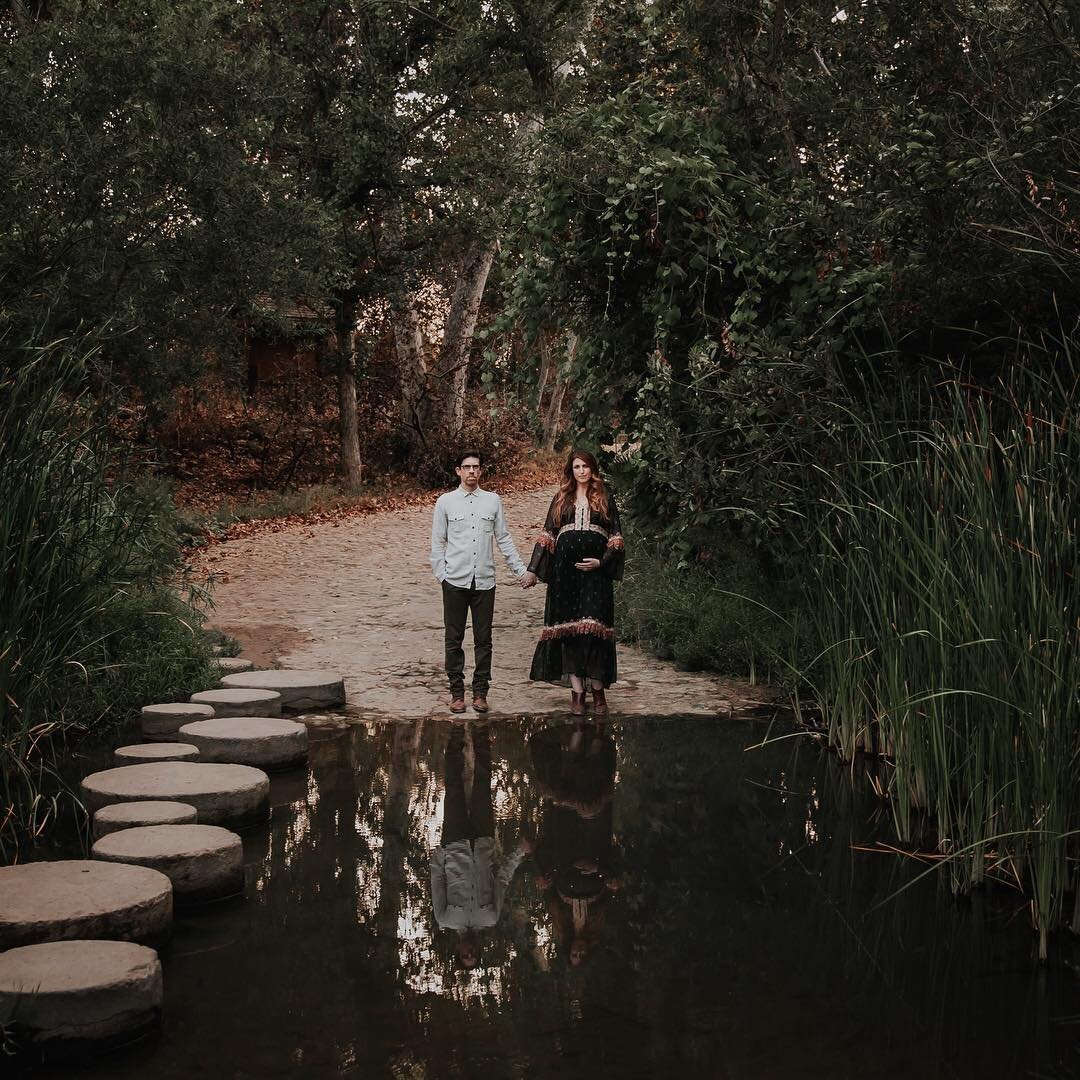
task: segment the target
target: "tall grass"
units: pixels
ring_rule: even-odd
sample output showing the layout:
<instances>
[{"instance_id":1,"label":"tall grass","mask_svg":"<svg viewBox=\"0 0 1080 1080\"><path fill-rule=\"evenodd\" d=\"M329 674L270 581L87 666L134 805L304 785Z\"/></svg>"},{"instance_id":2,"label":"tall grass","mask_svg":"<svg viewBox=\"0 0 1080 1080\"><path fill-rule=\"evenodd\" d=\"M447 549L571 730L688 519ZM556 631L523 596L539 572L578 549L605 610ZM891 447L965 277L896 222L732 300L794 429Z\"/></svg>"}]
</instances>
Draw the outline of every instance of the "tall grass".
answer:
<instances>
[{"instance_id":1,"label":"tall grass","mask_svg":"<svg viewBox=\"0 0 1080 1080\"><path fill-rule=\"evenodd\" d=\"M1080 456L1075 367L1066 349L1029 346L1009 375L990 388L972 385L953 373L907 391L892 415L873 414L848 427L839 468L830 472L817 529L820 559L813 561L808 604L822 648L811 675L833 743L846 758L863 749L881 753L889 764L887 791L901 835L911 839L930 819L957 892L977 886L990 871L1007 874L1028 891L1041 957L1046 957L1048 934L1066 919L1068 895L1076 889L1080 794L1076 771L1080 749L1080 631L1076 593ZM1080 929L1080 904L1073 927Z\"/></svg>"},{"instance_id":2,"label":"tall grass","mask_svg":"<svg viewBox=\"0 0 1080 1080\"><path fill-rule=\"evenodd\" d=\"M84 383L86 358L69 342L6 353L0 383L0 801L0 848L41 831L58 812L61 795L53 768L69 737L115 723L144 700L211 682L208 648L197 630L200 616L190 593L186 601L176 592L177 542L169 505L150 497L127 473L109 434L107 411L78 389Z\"/></svg>"}]
</instances>

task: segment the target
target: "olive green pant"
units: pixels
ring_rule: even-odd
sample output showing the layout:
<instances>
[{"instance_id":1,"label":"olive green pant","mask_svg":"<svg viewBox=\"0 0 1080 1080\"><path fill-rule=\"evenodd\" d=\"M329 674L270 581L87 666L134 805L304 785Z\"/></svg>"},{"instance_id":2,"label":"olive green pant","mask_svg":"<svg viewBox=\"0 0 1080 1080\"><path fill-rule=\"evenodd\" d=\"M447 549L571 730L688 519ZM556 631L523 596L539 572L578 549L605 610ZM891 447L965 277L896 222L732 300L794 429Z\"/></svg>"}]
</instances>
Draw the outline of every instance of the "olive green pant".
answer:
<instances>
[{"instance_id":1,"label":"olive green pant","mask_svg":"<svg viewBox=\"0 0 1080 1080\"><path fill-rule=\"evenodd\" d=\"M452 697L464 697L464 668L465 658L463 643L468 616L471 612L474 650L474 663L472 690L474 696L486 696L491 678L492 634L495 588L480 590L474 587L461 588L444 581L442 587L445 636L445 666Z\"/></svg>"}]
</instances>

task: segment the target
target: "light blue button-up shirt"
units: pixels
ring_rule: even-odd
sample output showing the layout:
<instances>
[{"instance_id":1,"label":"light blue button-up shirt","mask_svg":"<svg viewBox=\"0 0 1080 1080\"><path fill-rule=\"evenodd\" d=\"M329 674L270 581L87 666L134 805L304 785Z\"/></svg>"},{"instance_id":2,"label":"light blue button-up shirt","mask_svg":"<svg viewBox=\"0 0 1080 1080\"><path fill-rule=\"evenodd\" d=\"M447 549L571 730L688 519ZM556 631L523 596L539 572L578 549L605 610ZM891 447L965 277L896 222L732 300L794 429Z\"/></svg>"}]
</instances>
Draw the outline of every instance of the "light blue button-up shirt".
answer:
<instances>
[{"instance_id":1,"label":"light blue button-up shirt","mask_svg":"<svg viewBox=\"0 0 1080 1080\"><path fill-rule=\"evenodd\" d=\"M514 577L521 577L526 571L507 527L500 497L496 494L479 488L472 492L460 487L440 496L436 503L433 518L430 562L436 579L461 588L469 588L474 582L478 590L494 589L496 582L492 540L496 542Z\"/></svg>"},{"instance_id":2,"label":"light blue button-up shirt","mask_svg":"<svg viewBox=\"0 0 1080 1080\"><path fill-rule=\"evenodd\" d=\"M444 847L440 846L431 857L430 864L432 896L435 918L440 928L461 930L496 926L498 922L506 892L526 852L520 843L496 870L495 840L490 837L481 837L470 843L467 839L454 842Z\"/></svg>"}]
</instances>

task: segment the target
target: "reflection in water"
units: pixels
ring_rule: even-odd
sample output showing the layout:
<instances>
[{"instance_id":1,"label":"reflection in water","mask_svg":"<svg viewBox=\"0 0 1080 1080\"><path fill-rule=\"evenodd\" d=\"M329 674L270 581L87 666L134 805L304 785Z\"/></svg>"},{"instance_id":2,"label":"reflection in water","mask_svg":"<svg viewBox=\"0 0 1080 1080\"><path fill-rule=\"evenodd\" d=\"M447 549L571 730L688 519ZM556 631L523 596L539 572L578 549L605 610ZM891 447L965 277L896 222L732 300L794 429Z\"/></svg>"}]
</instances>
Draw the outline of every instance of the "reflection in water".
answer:
<instances>
[{"instance_id":1,"label":"reflection in water","mask_svg":"<svg viewBox=\"0 0 1080 1080\"><path fill-rule=\"evenodd\" d=\"M761 735L740 724L666 719L600 727L520 721L468 726L432 721L360 725L343 734L312 733L309 769L272 778L272 823L244 834L248 887L245 900L178 914L174 944L165 955L166 1022L161 1035L79 1073L109 1080L184 1080L213 1059L215 1077L557 1077L908 1078L1080 1077L1076 1032L1080 993L1064 940L1050 968L1034 968L1019 898L990 892L961 908L930 878L889 900L922 869L894 859L853 853L852 846L889 838L887 817L814 747L793 739L746 754Z\"/></svg>"},{"instance_id":2,"label":"reflection in water","mask_svg":"<svg viewBox=\"0 0 1080 1080\"><path fill-rule=\"evenodd\" d=\"M530 741L537 786L544 799L539 842L536 850L537 884L543 891L555 941L572 967L581 966L601 942L609 901L622 885L612 831L616 760L615 741L600 728L578 723L571 729L545 728L533 735Z\"/></svg>"},{"instance_id":3,"label":"reflection in water","mask_svg":"<svg viewBox=\"0 0 1080 1080\"><path fill-rule=\"evenodd\" d=\"M509 854L500 856L496 850L490 733L487 726L455 725L447 742L445 754L445 782L440 843L430 857L431 899L438 927L455 933L454 953L461 967L472 970L480 963L482 948L481 931L498 925L505 895L523 856L533 846L524 836ZM471 774L466 782L466 736L469 735Z\"/></svg>"}]
</instances>

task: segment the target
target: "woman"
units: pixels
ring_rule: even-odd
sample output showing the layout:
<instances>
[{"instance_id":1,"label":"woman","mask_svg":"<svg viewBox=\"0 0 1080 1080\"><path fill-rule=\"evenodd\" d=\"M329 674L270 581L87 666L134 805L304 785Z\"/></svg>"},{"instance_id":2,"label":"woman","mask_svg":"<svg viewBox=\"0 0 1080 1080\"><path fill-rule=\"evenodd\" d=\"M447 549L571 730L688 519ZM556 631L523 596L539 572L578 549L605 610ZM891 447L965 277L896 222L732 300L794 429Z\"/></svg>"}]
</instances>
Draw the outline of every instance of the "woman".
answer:
<instances>
[{"instance_id":1,"label":"woman","mask_svg":"<svg viewBox=\"0 0 1080 1080\"><path fill-rule=\"evenodd\" d=\"M616 681L613 581L622 579L624 545L617 508L601 477L596 457L587 452L574 450L567 459L563 481L548 510L545 527L534 548L528 570L548 585L543 629L533 657L530 680L572 685L571 714L584 716L586 685L592 689L595 714L607 714L605 690Z\"/></svg>"}]
</instances>

